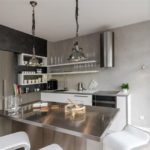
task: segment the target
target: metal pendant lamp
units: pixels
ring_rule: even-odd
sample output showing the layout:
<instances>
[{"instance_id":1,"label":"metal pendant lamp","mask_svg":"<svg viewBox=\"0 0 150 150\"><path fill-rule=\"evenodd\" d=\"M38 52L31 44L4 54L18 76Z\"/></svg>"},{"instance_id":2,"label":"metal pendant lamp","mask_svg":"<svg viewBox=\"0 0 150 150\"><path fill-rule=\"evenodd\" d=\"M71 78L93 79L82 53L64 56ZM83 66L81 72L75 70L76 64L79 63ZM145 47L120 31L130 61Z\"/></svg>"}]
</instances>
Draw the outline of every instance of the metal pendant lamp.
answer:
<instances>
[{"instance_id":1,"label":"metal pendant lamp","mask_svg":"<svg viewBox=\"0 0 150 150\"><path fill-rule=\"evenodd\" d=\"M31 59L29 60L28 65L33 66L39 66L40 65L38 59L36 58L35 51L35 10L34 10L37 4L37 2L35 1L30 1L30 3L33 9L32 12L32 29L33 43L33 49L32 47L33 54Z\"/></svg>"},{"instance_id":2,"label":"metal pendant lamp","mask_svg":"<svg viewBox=\"0 0 150 150\"><path fill-rule=\"evenodd\" d=\"M75 16L76 24L76 33L75 40L72 50L72 52L68 59L69 61L74 62L82 61L87 60L87 58L83 52L83 49L79 47L79 40L78 42L79 33L78 35L79 30L79 26L78 19L79 13L78 0L76 0Z\"/></svg>"}]
</instances>

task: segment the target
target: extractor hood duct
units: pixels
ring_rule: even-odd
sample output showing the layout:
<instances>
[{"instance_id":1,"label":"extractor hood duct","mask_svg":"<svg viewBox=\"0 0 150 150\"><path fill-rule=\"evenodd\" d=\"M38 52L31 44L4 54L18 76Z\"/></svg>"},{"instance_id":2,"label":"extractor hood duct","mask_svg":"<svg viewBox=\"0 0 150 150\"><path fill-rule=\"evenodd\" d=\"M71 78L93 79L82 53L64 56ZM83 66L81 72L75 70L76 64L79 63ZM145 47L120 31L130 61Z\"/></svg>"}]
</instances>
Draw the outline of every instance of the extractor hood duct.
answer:
<instances>
[{"instance_id":1,"label":"extractor hood duct","mask_svg":"<svg viewBox=\"0 0 150 150\"><path fill-rule=\"evenodd\" d=\"M109 68L114 67L114 33L110 31L107 31L100 34L100 66L103 68Z\"/></svg>"}]
</instances>

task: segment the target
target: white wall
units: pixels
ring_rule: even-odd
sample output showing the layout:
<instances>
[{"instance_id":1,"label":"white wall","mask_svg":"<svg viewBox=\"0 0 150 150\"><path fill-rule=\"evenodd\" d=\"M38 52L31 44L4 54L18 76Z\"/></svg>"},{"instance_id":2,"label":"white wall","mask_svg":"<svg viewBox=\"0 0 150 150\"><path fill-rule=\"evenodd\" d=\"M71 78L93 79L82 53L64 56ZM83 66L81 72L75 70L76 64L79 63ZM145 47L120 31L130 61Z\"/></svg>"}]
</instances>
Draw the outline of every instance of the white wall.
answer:
<instances>
[{"instance_id":1,"label":"white wall","mask_svg":"<svg viewBox=\"0 0 150 150\"><path fill-rule=\"evenodd\" d=\"M132 123L138 125L150 128L150 116L149 118L150 111L149 106L150 108L150 21L144 22L127 26L114 29L113 30L115 33L115 67L111 69L100 69L100 72L95 74L77 75L68 75L67 78L68 88L76 88L77 82L81 81L84 82L87 87L91 79L95 79L99 83L98 90L116 90L120 88L121 83L125 82L129 82L132 100ZM58 56L63 55L66 60L71 51L72 47L72 39L68 39L70 40L61 41L54 43L49 42L48 49L48 57L53 56ZM84 51L89 53L95 50L99 57L99 33L94 33L96 34L89 35L82 37L80 43L84 49ZM141 67L143 64L146 66L145 70L142 70ZM64 77L54 77L62 81ZM145 119L141 120L139 116L144 115Z\"/></svg>"}]
</instances>

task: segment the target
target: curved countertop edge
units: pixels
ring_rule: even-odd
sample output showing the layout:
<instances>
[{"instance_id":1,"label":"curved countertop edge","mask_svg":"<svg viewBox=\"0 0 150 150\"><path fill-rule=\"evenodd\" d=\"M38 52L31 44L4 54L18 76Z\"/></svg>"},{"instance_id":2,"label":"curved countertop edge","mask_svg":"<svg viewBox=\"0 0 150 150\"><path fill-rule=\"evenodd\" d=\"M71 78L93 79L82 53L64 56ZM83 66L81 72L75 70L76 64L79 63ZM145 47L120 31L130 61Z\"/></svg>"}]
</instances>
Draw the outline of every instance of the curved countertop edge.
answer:
<instances>
[{"instance_id":1,"label":"curved countertop edge","mask_svg":"<svg viewBox=\"0 0 150 150\"><path fill-rule=\"evenodd\" d=\"M18 122L27 124L32 125L38 127L50 129L52 130L66 134L73 135L71 136L76 136L82 138L88 139L100 142L101 141L101 137L91 136L93 135L88 135L75 131L74 131L67 129L62 128L51 125L48 125L44 124L31 121L27 120L25 120L9 116L2 115L0 114L1 117L4 117L10 120L16 121Z\"/></svg>"}]
</instances>

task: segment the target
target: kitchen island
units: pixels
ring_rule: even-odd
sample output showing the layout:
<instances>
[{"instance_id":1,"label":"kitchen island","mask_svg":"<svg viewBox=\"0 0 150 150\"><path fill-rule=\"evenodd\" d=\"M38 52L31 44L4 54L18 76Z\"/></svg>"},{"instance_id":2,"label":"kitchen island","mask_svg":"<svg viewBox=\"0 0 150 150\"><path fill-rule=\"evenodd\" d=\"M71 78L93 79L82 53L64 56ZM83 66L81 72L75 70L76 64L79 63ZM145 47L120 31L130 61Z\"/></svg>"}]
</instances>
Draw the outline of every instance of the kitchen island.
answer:
<instances>
[{"instance_id":1,"label":"kitchen island","mask_svg":"<svg viewBox=\"0 0 150 150\"><path fill-rule=\"evenodd\" d=\"M33 103L29 103L21 106L20 113L19 111L18 115L14 117L9 115L6 111L0 111L0 116L4 117L11 120L12 124L12 132L14 132L22 130L26 131L29 135L32 147L32 150L35 150L46 145L53 143L57 143L61 145L64 149L65 150L87 150L87 140L90 140L100 142L102 137L104 136L107 130L118 111L118 109L111 108L90 106L86 106L86 113L74 118L71 116L65 113L64 108L65 104L57 103L52 103L48 102L49 111L47 112L33 111L32 107ZM40 142L37 142L37 138L38 140Z\"/></svg>"}]
</instances>

